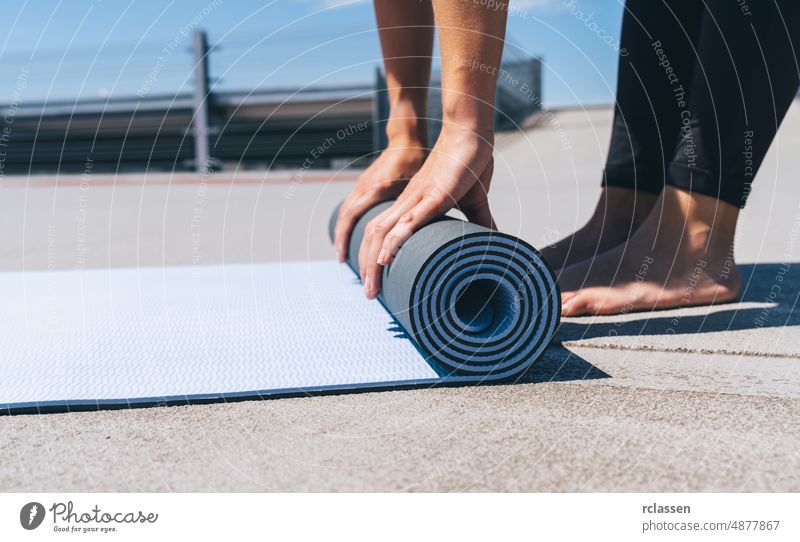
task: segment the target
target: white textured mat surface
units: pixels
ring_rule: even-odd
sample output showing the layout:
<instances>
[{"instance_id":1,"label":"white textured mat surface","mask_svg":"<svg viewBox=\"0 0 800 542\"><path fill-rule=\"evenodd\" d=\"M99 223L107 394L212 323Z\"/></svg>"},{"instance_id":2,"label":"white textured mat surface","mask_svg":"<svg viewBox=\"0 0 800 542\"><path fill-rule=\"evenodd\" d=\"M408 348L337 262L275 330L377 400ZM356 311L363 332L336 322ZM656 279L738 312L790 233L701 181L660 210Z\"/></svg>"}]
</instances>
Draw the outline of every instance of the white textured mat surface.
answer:
<instances>
[{"instance_id":1,"label":"white textured mat surface","mask_svg":"<svg viewBox=\"0 0 800 542\"><path fill-rule=\"evenodd\" d=\"M4 307L0 319L0 406L3 410L105 406L236 397L420 383L437 380L438 376L379 302L367 302L352 270L334 262L293 263L12 273L0 273L0 294Z\"/></svg>"}]
</instances>

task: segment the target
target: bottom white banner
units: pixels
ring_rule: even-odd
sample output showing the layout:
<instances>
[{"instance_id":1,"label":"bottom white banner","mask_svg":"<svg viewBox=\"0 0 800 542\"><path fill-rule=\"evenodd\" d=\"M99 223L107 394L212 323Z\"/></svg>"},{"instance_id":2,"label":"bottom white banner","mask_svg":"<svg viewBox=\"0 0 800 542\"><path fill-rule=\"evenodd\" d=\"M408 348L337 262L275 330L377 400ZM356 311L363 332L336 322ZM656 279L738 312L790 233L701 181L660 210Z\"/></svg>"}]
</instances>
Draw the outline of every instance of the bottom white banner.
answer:
<instances>
[{"instance_id":1,"label":"bottom white banner","mask_svg":"<svg viewBox=\"0 0 800 542\"><path fill-rule=\"evenodd\" d=\"M551 540L569 539L616 540L800 540L798 517L800 494L351 494L0 494L0 540L86 539L123 540L161 539L168 537L202 540L258 536L267 539L346 538L350 540L415 540L422 537L481 541L510 539Z\"/></svg>"}]
</instances>

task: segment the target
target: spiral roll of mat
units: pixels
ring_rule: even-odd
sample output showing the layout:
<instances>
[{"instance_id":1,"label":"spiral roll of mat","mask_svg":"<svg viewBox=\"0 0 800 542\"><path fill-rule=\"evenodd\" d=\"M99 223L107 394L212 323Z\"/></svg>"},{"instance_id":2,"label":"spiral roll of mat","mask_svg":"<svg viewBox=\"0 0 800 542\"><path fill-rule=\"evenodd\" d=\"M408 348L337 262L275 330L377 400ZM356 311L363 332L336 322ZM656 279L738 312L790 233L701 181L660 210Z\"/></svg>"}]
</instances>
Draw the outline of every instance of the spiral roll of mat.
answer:
<instances>
[{"instance_id":1,"label":"spiral roll of mat","mask_svg":"<svg viewBox=\"0 0 800 542\"><path fill-rule=\"evenodd\" d=\"M429 361L448 374L486 379L510 379L523 373L540 355L550 342L559 323L560 297L554 274L535 249L518 238L457 219L443 217L423 227L405 242L391 264L384 268L379 299L410 336ZM358 274L358 253L367 223L393 203L385 202L370 209L355 225L348 251L348 264ZM330 237L339 213L338 206L330 220Z\"/></svg>"}]
</instances>

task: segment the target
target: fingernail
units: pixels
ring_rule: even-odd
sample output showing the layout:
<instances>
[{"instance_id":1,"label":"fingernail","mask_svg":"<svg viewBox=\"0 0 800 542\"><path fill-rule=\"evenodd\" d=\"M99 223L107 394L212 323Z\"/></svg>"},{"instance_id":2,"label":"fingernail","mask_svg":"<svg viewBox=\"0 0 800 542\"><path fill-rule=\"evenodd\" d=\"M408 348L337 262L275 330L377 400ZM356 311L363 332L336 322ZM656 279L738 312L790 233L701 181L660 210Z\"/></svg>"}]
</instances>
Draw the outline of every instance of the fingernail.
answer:
<instances>
[{"instance_id":1,"label":"fingernail","mask_svg":"<svg viewBox=\"0 0 800 542\"><path fill-rule=\"evenodd\" d=\"M386 251L382 249L378 256L377 263L381 265L385 265L386 255Z\"/></svg>"},{"instance_id":2,"label":"fingernail","mask_svg":"<svg viewBox=\"0 0 800 542\"><path fill-rule=\"evenodd\" d=\"M364 282L364 291L366 296L371 299L371 278L367 277Z\"/></svg>"}]
</instances>

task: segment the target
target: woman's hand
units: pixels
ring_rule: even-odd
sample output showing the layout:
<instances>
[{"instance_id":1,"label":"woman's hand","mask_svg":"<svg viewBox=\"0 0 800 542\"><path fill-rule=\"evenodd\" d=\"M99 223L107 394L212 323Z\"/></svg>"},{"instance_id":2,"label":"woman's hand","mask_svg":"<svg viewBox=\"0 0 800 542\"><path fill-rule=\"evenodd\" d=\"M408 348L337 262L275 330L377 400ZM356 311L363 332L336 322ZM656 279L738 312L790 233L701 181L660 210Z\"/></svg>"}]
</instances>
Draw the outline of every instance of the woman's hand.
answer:
<instances>
[{"instance_id":1,"label":"woman's hand","mask_svg":"<svg viewBox=\"0 0 800 542\"><path fill-rule=\"evenodd\" d=\"M353 228L360 217L367 211L378 203L397 197L423 165L428 153L422 144L412 141L407 141L402 143L391 142L375 161L360 175L354 188L342 204L334 232L334 246L340 262L345 262Z\"/></svg>"},{"instance_id":2,"label":"woman's hand","mask_svg":"<svg viewBox=\"0 0 800 542\"><path fill-rule=\"evenodd\" d=\"M420 170L412 178L393 205L368 223L359 253L359 267L367 298L374 299L380 290L382 267L390 263L403 243L417 230L433 219L455 207L462 211L469 221L491 228L495 227L489 207L487 195L493 171L492 146L493 142L469 131L454 128L443 130L430 155Z\"/></svg>"}]
</instances>

